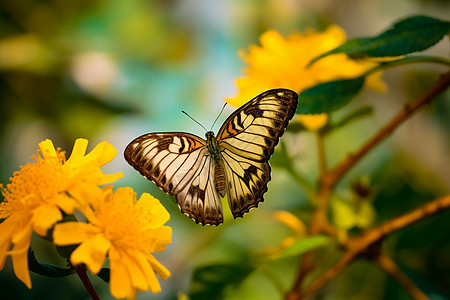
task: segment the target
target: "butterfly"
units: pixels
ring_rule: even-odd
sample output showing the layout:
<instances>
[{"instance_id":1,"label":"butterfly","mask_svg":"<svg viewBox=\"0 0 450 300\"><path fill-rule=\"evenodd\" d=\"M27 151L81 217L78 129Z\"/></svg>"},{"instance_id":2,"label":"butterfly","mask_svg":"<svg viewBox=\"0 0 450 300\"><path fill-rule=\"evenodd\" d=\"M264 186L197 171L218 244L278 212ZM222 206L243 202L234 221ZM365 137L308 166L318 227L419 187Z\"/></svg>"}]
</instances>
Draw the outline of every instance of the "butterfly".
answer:
<instances>
[{"instance_id":1,"label":"butterfly","mask_svg":"<svg viewBox=\"0 0 450 300\"><path fill-rule=\"evenodd\" d=\"M233 112L222 125L216 137L212 131L206 131L206 140L192 134L183 132L162 132L145 134L133 140L125 149L124 156L127 162L144 176L170 195L176 195L176 200L181 211L197 223L213 225L218 225L223 222L223 211L221 199L227 196L229 206L234 218L240 217L263 201L263 195L267 190L267 185L271 178L271 169L268 161L274 150L290 119L294 116L298 101L298 94L288 89L271 89L257 96Z\"/></svg>"}]
</instances>

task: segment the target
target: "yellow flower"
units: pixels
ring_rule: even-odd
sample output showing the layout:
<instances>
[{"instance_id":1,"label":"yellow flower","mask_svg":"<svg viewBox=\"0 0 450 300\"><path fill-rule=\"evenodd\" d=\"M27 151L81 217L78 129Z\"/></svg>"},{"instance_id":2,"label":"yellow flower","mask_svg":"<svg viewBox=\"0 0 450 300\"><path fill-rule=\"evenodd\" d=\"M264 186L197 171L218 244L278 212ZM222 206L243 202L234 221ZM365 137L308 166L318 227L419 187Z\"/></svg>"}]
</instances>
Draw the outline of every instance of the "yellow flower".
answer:
<instances>
[{"instance_id":1,"label":"yellow flower","mask_svg":"<svg viewBox=\"0 0 450 300\"><path fill-rule=\"evenodd\" d=\"M4 187L0 185L4 200L0 205L0 219L5 219L0 225L0 270L3 268L7 255L11 255L16 276L31 289L31 281L28 270L28 251L31 235L33 231L44 237L48 230L58 221L63 218L60 209L68 214L72 214L78 205L79 196L87 195L93 190L99 190L98 185L109 183L123 176L122 173L107 175L103 174L99 167L110 161L116 154L115 147L105 142L101 143L88 154L84 156L88 140L78 139L75 143L71 157L66 161L64 152L55 149L50 139L39 143L40 150L37 155L31 158L35 161L22 167L11 179L11 183ZM14 245L13 250L9 251L12 243Z\"/></svg>"},{"instance_id":2,"label":"yellow flower","mask_svg":"<svg viewBox=\"0 0 450 300\"><path fill-rule=\"evenodd\" d=\"M251 44L248 55L241 50L240 55L247 65L244 71L246 77L235 80L239 90L238 96L225 100L230 104L238 107L262 92L274 88L286 88L291 89L299 93L304 90L320 83L359 76L369 69L378 64L372 60L351 60L344 54L337 54L326 57L308 67L309 62L315 57L344 43L346 39L345 32L336 25L331 25L323 32L317 32L310 29L303 33L293 33L285 39L276 31L270 30L260 36L261 47ZM369 87L383 92L385 88L379 73L368 76L366 83ZM312 130L317 130L317 120L313 118L312 123ZM308 128L310 119L300 120ZM301 98L298 104L301 105Z\"/></svg>"},{"instance_id":3,"label":"yellow flower","mask_svg":"<svg viewBox=\"0 0 450 300\"><path fill-rule=\"evenodd\" d=\"M54 243L61 246L81 243L71 255L70 260L73 265L85 264L92 273L98 273L103 265L107 255L109 259L110 275L110 290L112 295L117 298L134 299L138 290L145 291L149 289L153 292L157 292L161 290L156 273L164 280L170 276L170 272L149 253L162 252L167 244L171 244L172 231L171 227L163 225L171 218L169 214L159 201L148 193L143 193L138 202L136 196L131 187L118 188L114 194L111 187L105 187L99 198L92 202L89 210L83 211L90 223L69 222L57 224L54 229Z\"/></svg>"}]
</instances>

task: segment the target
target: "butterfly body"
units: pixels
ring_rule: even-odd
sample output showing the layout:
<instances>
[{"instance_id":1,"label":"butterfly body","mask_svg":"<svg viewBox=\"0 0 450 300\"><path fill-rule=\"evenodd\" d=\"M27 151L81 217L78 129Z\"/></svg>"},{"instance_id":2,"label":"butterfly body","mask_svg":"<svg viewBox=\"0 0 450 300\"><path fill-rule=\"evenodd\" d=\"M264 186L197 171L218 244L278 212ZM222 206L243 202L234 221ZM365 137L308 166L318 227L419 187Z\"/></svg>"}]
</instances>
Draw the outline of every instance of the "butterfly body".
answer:
<instances>
[{"instance_id":1,"label":"butterfly body","mask_svg":"<svg viewBox=\"0 0 450 300\"><path fill-rule=\"evenodd\" d=\"M263 195L267 190L267 185L271 177L268 160L273 153L274 148L288 123L295 113L299 96L294 92L286 89L274 89L263 93L236 110L223 124L216 137L212 131L206 132L206 140L192 134L183 132L172 132L150 133L141 136L132 141L125 150L124 156L128 163L168 194L175 195L181 211L193 219L196 223L217 225L223 222L223 211L220 198L227 196L229 206L234 217L240 217L263 201Z\"/></svg>"},{"instance_id":2,"label":"butterfly body","mask_svg":"<svg viewBox=\"0 0 450 300\"><path fill-rule=\"evenodd\" d=\"M209 131L205 134L207 147L212 157L212 161L214 166L214 178L215 186L216 190L222 198L226 196L226 180L224 168L222 163L222 159L220 151L220 147L218 145L216 137L212 131Z\"/></svg>"}]
</instances>

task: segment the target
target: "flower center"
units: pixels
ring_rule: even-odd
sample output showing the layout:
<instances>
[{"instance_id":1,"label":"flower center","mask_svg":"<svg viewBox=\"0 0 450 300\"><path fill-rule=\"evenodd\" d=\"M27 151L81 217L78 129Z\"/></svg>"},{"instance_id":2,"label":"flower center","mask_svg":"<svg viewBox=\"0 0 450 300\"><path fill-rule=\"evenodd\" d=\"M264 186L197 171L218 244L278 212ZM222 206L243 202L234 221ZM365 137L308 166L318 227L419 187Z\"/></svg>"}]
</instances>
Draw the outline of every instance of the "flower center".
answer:
<instances>
[{"instance_id":1,"label":"flower center","mask_svg":"<svg viewBox=\"0 0 450 300\"><path fill-rule=\"evenodd\" d=\"M42 204L53 204L55 195L64 190L66 180L62 168L62 159L64 154L58 152L58 158L44 160L41 156L33 156L34 163L29 163L16 172L11 179L11 183L7 185L5 189L2 185L0 187L5 199L0 208L0 218L5 218L14 212L31 213L32 210Z\"/></svg>"}]
</instances>

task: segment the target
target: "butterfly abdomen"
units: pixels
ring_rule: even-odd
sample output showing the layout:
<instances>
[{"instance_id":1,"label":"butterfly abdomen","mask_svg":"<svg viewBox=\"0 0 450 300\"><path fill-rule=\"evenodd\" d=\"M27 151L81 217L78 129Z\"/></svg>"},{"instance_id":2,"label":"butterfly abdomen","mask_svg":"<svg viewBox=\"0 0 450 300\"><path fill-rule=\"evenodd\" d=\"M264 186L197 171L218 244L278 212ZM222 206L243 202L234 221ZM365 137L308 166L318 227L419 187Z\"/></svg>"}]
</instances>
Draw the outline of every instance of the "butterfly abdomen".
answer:
<instances>
[{"instance_id":1,"label":"butterfly abdomen","mask_svg":"<svg viewBox=\"0 0 450 300\"><path fill-rule=\"evenodd\" d=\"M226 181L225 172L222 164L220 160L216 161L214 161L214 174L215 186L217 191L222 198L225 197L226 191Z\"/></svg>"}]
</instances>

